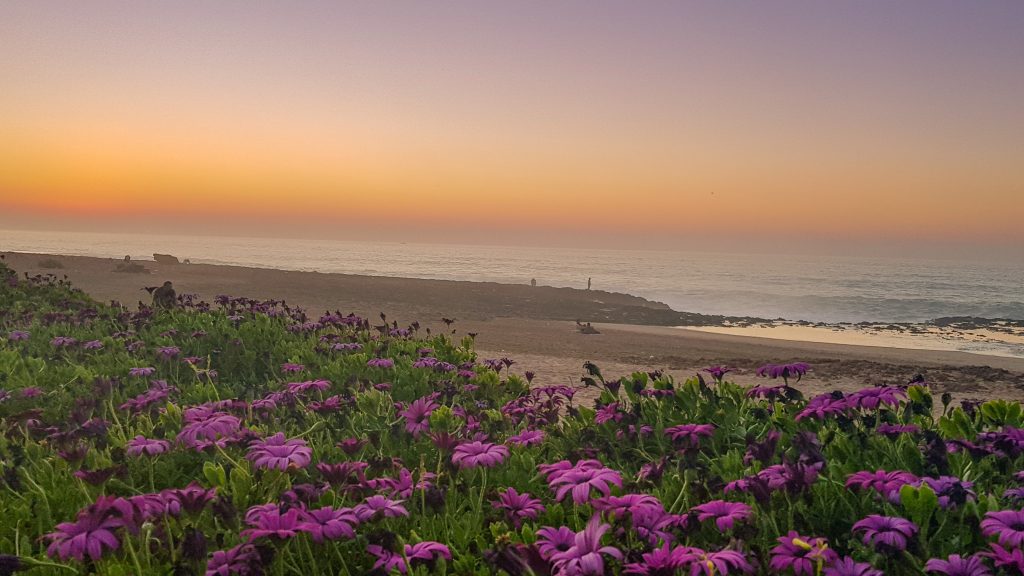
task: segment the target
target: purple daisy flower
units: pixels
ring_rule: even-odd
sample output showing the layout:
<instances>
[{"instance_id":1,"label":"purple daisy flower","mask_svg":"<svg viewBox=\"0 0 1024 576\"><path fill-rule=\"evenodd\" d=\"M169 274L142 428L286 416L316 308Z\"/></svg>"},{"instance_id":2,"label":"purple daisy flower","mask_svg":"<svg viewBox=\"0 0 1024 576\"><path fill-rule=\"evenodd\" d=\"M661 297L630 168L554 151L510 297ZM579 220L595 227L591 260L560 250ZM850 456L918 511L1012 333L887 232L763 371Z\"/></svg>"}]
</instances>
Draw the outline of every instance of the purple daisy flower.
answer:
<instances>
[{"instance_id":1,"label":"purple daisy flower","mask_svg":"<svg viewBox=\"0 0 1024 576\"><path fill-rule=\"evenodd\" d=\"M355 538L355 529L360 523L354 512L347 508L338 508L324 507L313 510L300 510L298 530L310 534L312 540L316 543L322 543L326 540L336 540L343 537L348 539Z\"/></svg>"},{"instance_id":2,"label":"purple daisy flower","mask_svg":"<svg viewBox=\"0 0 1024 576\"><path fill-rule=\"evenodd\" d=\"M728 367L716 365L703 369L703 371L710 374L717 382L721 382L726 374L733 371L735 369Z\"/></svg>"},{"instance_id":3,"label":"purple daisy flower","mask_svg":"<svg viewBox=\"0 0 1024 576\"><path fill-rule=\"evenodd\" d=\"M895 438L902 434L915 434L921 431L920 426L912 425L881 424L875 428L876 432L890 438Z\"/></svg>"},{"instance_id":4,"label":"purple daisy flower","mask_svg":"<svg viewBox=\"0 0 1024 576\"><path fill-rule=\"evenodd\" d=\"M30 339L30 332L26 331L14 330L8 333L8 340L12 342L17 341L24 341Z\"/></svg>"},{"instance_id":5,"label":"purple daisy flower","mask_svg":"<svg viewBox=\"0 0 1024 576\"><path fill-rule=\"evenodd\" d=\"M540 430L525 430L519 434L508 438L506 443L524 447L538 445L542 443L545 437L545 433Z\"/></svg>"},{"instance_id":6,"label":"purple daisy flower","mask_svg":"<svg viewBox=\"0 0 1024 576\"><path fill-rule=\"evenodd\" d=\"M152 367L135 367L129 369L129 377L147 377L156 373L156 369Z\"/></svg>"},{"instance_id":7,"label":"purple daisy flower","mask_svg":"<svg viewBox=\"0 0 1024 576\"><path fill-rule=\"evenodd\" d=\"M352 510L361 523L378 517L390 518L399 517L409 517L409 512L402 504L403 500L391 500L383 496L376 495L368 498Z\"/></svg>"},{"instance_id":8,"label":"purple daisy flower","mask_svg":"<svg viewBox=\"0 0 1024 576\"><path fill-rule=\"evenodd\" d=\"M428 396L415 400L404 410L398 414L406 420L406 430L418 438L421 433L429 431L429 418L432 412L440 406Z\"/></svg>"},{"instance_id":9,"label":"purple daisy flower","mask_svg":"<svg viewBox=\"0 0 1024 576\"><path fill-rule=\"evenodd\" d=\"M1019 574L1024 574L1024 550L1012 547L1009 549L1004 548L998 544L992 542L990 552L981 552L979 555L992 559L996 568L1011 568Z\"/></svg>"},{"instance_id":10,"label":"purple daisy flower","mask_svg":"<svg viewBox=\"0 0 1024 576\"><path fill-rule=\"evenodd\" d=\"M212 556L207 565L205 576L229 576L234 574L247 575L253 575L261 573L261 560L258 552L252 544L246 543L227 550L213 552Z\"/></svg>"},{"instance_id":11,"label":"purple daisy flower","mask_svg":"<svg viewBox=\"0 0 1024 576\"><path fill-rule=\"evenodd\" d=\"M373 358L368 361L367 364L368 367L373 367L385 369L394 367L394 362L392 359L384 358Z\"/></svg>"},{"instance_id":12,"label":"purple daisy flower","mask_svg":"<svg viewBox=\"0 0 1024 576\"><path fill-rule=\"evenodd\" d=\"M556 554L569 550L574 544L576 533L565 526L557 528L549 527L543 527L537 531L537 544L538 550L542 558L549 561Z\"/></svg>"},{"instance_id":13,"label":"purple daisy flower","mask_svg":"<svg viewBox=\"0 0 1024 576\"><path fill-rule=\"evenodd\" d=\"M126 454L130 456L140 456L142 455L153 456L164 453L170 450L170 444L168 441L156 439L148 439L139 435L128 441L126 448Z\"/></svg>"},{"instance_id":14,"label":"purple daisy flower","mask_svg":"<svg viewBox=\"0 0 1024 576\"><path fill-rule=\"evenodd\" d=\"M876 491L892 503L898 503L900 489L905 485L914 485L920 481L916 476L906 471L897 471L887 472L881 469L873 472L869 471L861 471L848 475L845 485L848 488L866 490L870 489Z\"/></svg>"},{"instance_id":15,"label":"purple daisy flower","mask_svg":"<svg viewBox=\"0 0 1024 576\"><path fill-rule=\"evenodd\" d=\"M683 444L690 449L698 449L701 438L708 438L712 436L716 427L712 424L684 424L675 426L665 429L665 434L678 444Z\"/></svg>"},{"instance_id":16,"label":"purple daisy flower","mask_svg":"<svg viewBox=\"0 0 1024 576\"><path fill-rule=\"evenodd\" d=\"M982 534L988 537L997 536L998 543L1004 546L1021 547L1024 543L1024 509L1020 510L1008 510L987 512L980 525Z\"/></svg>"},{"instance_id":17,"label":"purple daisy flower","mask_svg":"<svg viewBox=\"0 0 1024 576\"><path fill-rule=\"evenodd\" d=\"M823 576L885 576L881 570L875 569L870 563L859 563L849 557L845 557L824 568Z\"/></svg>"},{"instance_id":18,"label":"purple daisy flower","mask_svg":"<svg viewBox=\"0 0 1024 576\"><path fill-rule=\"evenodd\" d=\"M585 504L590 498L591 489L596 489L603 496L608 496L611 491L610 484L622 488L622 478L620 473L598 463L597 468L589 465L576 467L560 473L549 475L549 487L555 492L557 501L561 501L571 492L574 503L579 504ZM589 461L579 463L584 464Z\"/></svg>"},{"instance_id":19,"label":"purple daisy flower","mask_svg":"<svg viewBox=\"0 0 1024 576\"><path fill-rule=\"evenodd\" d=\"M863 532L862 542L867 545L875 547L879 551L889 550L900 551L905 550L909 539L913 537L918 531L918 527L910 521L903 518L877 515L871 515L853 524L853 532Z\"/></svg>"},{"instance_id":20,"label":"purple daisy flower","mask_svg":"<svg viewBox=\"0 0 1024 576\"><path fill-rule=\"evenodd\" d=\"M266 537L282 540L288 539L296 535L300 510L295 507L284 512L276 505L271 504L257 508L260 513L252 513L252 508L246 516L247 523L253 527L242 531L239 535L250 540Z\"/></svg>"},{"instance_id":21,"label":"purple daisy flower","mask_svg":"<svg viewBox=\"0 0 1024 576\"><path fill-rule=\"evenodd\" d=\"M51 339L51 345L56 348L63 348L71 346L77 343L77 339L70 337L59 336Z\"/></svg>"},{"instance_id":22,"label":"purple daisy flower","mask_svg":"<svg viewBox=\"0 0 1024 576\"><path fill-rule=\"evenodd\" d=\"M503 462L510 455L507 446L485 442L475 441L458 445L454 450L451 459L452 463L462 468L474 468L478 466L493 467Z\"/></svg>"},{"instance_id":23,"label":"purple daisy flower","mask_svg":"<svg viewBox=\"0 0 1024 576\"><path fill-rule=\"evenodd\" d=\"M301 364L295 363L283 363L280 367L282 374L292 374L301 372L305 370L305 366Z\"/></svg>"},{"instance_id":24,"label":"purple daisy flower","mask_svg":"<svg viewBox=\"0 0 1024 576\"><path fill-rule=\"evenodd\" d=\"M20 394L23 398L34 398L42 395L43 391L40 387L34 386L30 386L21 389Z\"/></svg>"},{"instance_id":25,"label":"purple daisy flower","mask_svg":"<svg viewBox=\"0 0 1024 576\"><path fill-rule=\"evenodd\" d=\"M728 502L723 500L715 500L697 506L691 509L691 513L696 513L699 521L702 522L713 519L718 529L723 531L732 529L735 524L739 522L744 522L750 519L753 514L751 507L743 503Z\"/></svg>"},{"instance_id":26,"label":"purple daisy flower","mask_svg":"<svg viewBox=\"0 0 1024 576\"><path fill-rule=\"evenodd\" d=\"M688 547L676 548L679 566L687 570L691 576L702 574L706 576L726 576L731 572L738 571L742 573L749 574L755 571L742 553L734 550L722 550L715 552L708 552L698 548Z\"/></svg>"},{"instance_id":27,"label":"purple daisy flower","mask_svg":"<svg viewBox=\"0 0 1024 576\"><path fill-rule=\"evenodd\" d=\"M796 576L812 576L818 573L822 567L833 562L838 559L838 555L830 549L826 538L818 537L804 537L793 531L789 531L787 535L776 539L780 543L771 550L770 568L775 571L782 572L791 569Z\"/></svg>"},{"instance_id":28,"label":"purple daisy flower","mask_svg":"<svg viewBox=\"0 0 1024 576\"><path fill-rule=\"evenodd\" d=\"M969 556L965 558L957 554L952 554L945 560L937 558L933 558L927 561L924 568L925 572L944 574L948 576L991 576L991 573L978 556Z\"/></svg>"},{"instance_id":29,"label":"purple daisy flower","mask_svg":"<svg viewBox=\"0 0 1024 576\"><path fill-rule=\"evenodd\" d=\"M768 377L772 379L782 378L788 383L788 379L795 377L798 382L806 373L811 368L807 363L801 362L795 362L795 363L775 365L777 364L767 364L757 369L756 374L762 377Z\"/></svg>"},{"instance_id":30,"label":"purple daisy flower","mask_svg":"<svg viewBox=\"0 0 1024 576\"><path fill-rule=\"evenodd\" d=\"M848 396L847 400L851 407L868 410L877 410L881 405L895 406L899 405L900 401L906 398L906 393L903 389L889 386L880 386L882 387L867 388L856 392Z\"/></svg>"},{"instance_id":31,"label":"purple daisy flower","mask_svg":"<svg viewBox=\"0 0 1024 576\"><path fill-rule=\"evenodd\" d=\"M510 487L507 490L499 494L499 499L492 502L492 507L503 510L517 530L521 527L523 520L536 520L539 514L544 512L545 508L539 499L534 498L528 493L518 493L514 488Z\"/></svg>"},{"instance_id":32,"label":"purple daisy flower","mask_svg":"<svg viewBox=\"0 0 1024 576\"><path fill-rule=\"evenodd\" d=\"M611 529L610 525L601 523L599 515L595 515L591 519L585 529L574 535L573 544L569 549L555 553L550 557L557 573L562 574L580 576L603 576L605 572L604 555L621 561L624 555L615 547L601 545L601 539L606 532Z\"/></svg>"},{"instance_id":33,"label":"purple daisy flower","mask_svg":"<svg viewBox=\"0 0 1024 576\"><path fill-rule=\"evenodd\" d=\"M158 357L163 360L170 360L179 356L181 351L179 347L173 346L168 346L164 347L159 347L157 351Z\"/></svg>"},{"instance_id":34,"label":"purple daisy flower","mask_svg":"<svg viewBox=\"0 0 1024 576\"><path fill-rule=\"evenodd\" d=\"M301 439L286 439L283 433L279 432L268 438L251 442L246 458L252 461L256 468L269 469L276 469L284 471L304 468L310 464L312 453L306 442Z\"/></svg>"}]
</instances>

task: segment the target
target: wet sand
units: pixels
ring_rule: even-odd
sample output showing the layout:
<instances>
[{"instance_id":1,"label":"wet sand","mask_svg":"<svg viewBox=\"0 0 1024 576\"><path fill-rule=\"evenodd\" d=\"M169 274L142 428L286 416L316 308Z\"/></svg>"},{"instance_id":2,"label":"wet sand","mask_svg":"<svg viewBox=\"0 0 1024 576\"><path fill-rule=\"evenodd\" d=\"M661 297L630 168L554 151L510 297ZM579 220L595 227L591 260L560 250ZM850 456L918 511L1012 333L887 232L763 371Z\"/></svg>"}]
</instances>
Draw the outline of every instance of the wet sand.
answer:
<instances>
[{"instance_id":1,"label":"wet sand","mask_svg":"<svg viewBox=\"0 0 1024 576\"><path fill-rule=\"evenodd\" d=\"M96 258L6 253L5 261L19 272L64 274L79 287L101 301L116 300L133 307L137 301L149 299L143 288L172 280L179 293L195 293L208 300L220 294L283 299L314 314L333 309L375 318L382 312L402 325L416 320L435 331L446 329L442 318L457 319L452 327L458 335L474 332L481 357L509 357L516 361L512 371L533 370L538 384L579 384L584 360L598 363L606 377L624 375L637 370L664 370L681 380L711 364L724 364L737 368L730 378L745 385L756 382L755 369L766 362L807 361L814 369L799 385L808 392L856 388L867 384L904 382L920 372L937 392L951 391L958 398L1002 398L1024 400L1024 359L947 351L795 341L715 333L654 325L677 313L665 305L629 295L564 288L334 274L196 264L171 266L139 261L151 271L143 274L116 273L117 260ZM585 335L576 330L575 319L593 323L600 334ZM48 258L61 263L62 269L42 269L38 264Z\"/></svg>"}]
</instances>

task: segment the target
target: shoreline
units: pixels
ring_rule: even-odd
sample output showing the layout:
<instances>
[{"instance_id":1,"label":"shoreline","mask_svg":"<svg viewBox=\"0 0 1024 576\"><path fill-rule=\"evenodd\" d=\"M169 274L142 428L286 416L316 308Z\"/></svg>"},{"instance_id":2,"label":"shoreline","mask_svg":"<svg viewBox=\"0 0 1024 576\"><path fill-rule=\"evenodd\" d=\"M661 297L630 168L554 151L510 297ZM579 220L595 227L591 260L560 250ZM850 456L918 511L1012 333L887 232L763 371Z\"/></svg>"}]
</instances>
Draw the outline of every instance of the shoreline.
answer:
<instances>
[{"instance_id":1,"label":"shoreline","mask_svg":"<svg viewBox=\"0 0 1024 576\"><path fill-rule=\"evenodd\" d=\"M332 309L374 319L382 312L402 325L416 321L436 332L446 330L441 318L453 318L457 338L475 332L477 349L482 357L508 356L517 362L517 368L536 371L538 384L578 384L584 360L597 362L608 376L622 376L638 370L665 370L678 379L690 377L707 365L722 364L735 367L734 380L747 385L759 381L753 374L758 365L770 362L808 361L815 369L800 385L807 392L848 389L879 382L902 383L921 372L938 392L949 391L958 397L1024 398L1024 358L975 354L961 351L930 350L789 340L676 328L679 324L651 324L669 309L666 305L630 295L577 289L462 281L409 279L200 264L168 266L142 261L152 274L128 274L112 272L120 260L87 257L5 252L5 262L21 274L52 273L59 277L67 275L74 285L101 301L118 300L131 307L149 296L142 288L171 279L179 293L196 293L210 302L217 294L282 299L306 309L313 316ZM580 335L574 320L591 321L600 334ZM63 268L42 270L38 265L42 259L56 259Z\"/></svg>"}]
</instances>

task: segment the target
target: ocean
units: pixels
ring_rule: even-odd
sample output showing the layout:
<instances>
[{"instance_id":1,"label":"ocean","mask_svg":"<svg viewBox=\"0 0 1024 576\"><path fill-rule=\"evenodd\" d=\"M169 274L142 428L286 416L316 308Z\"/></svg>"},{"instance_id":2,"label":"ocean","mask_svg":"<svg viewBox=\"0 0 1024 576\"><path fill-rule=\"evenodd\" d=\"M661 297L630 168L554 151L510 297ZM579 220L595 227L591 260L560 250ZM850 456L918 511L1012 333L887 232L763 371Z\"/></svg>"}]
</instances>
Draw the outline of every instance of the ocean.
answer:
<instances>
[{"instance_id":1,"label":"ocean","mask_svg":"<svg viewBox=\"0 0 1024 576\"><path fill-rule=\"evenodd\" d=\"M535 278L540 285L586 288L589 277L593 289L629 293L665 303L678 311L816 322L920 323L943 317L963 316L1024 320L1024 255L1018 262L998 262L755 254L724 254L659 251L452 245L379 242L0 230L0 251L33 252L119 258L127 254L135 259L149 260L155 252L172 254L195 263L226 264L308 271L526 284Z\"/></svg>"}]
</instances>

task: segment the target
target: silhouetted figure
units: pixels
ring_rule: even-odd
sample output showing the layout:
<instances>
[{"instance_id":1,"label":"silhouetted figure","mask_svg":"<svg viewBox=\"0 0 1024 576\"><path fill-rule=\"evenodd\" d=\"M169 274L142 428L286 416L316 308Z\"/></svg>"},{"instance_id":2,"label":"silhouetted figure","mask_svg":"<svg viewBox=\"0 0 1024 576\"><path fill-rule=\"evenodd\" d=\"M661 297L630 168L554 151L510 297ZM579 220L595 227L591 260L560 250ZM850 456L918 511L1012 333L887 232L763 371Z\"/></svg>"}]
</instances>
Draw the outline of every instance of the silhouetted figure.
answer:
<instances>
[{"instance_id":1,"label":"silhouetted figure","mask_svg":"<svg viewBox=\"0 0 1024 576\"><path fill-rule=\"evenodd\" d=\"M171 309L175 307L176 303L176 293L170 281L166 281L161 287L152 292L153 296L153 304L155 308Z\"/></svg>"},{"instance_id":2,"label":"silhouetted figure","mask_svg":"<svg viewBox=\"0 0 1024 576\"><path fill-rule=\"evenodd\" d=\"M537 282L535 278L533 279L531 279L531 285L532 287L536 287L537 286Z\"/></svg>"},{"instance_id":3,"label":"silhouetted figure","mask_svg":"<svg viewBox=\"0 0 1024 576\"><path fill-rule=\"evenodd\" d=\"M591 284L592 278L588 277L588 281L587 288L588 291L591 290Z\"/></svg>"},{"instance_id":4,"label":"silhouetted figure","mask_svg":"<svg viewBox=\"0 0 1024 576\"><path fill-rule=\"evenodd\" d=\"M125 255L124 258L124 262L126 263L130 263L131 259L131 256L129 255Z\"/></svg>"}]
</instances>

